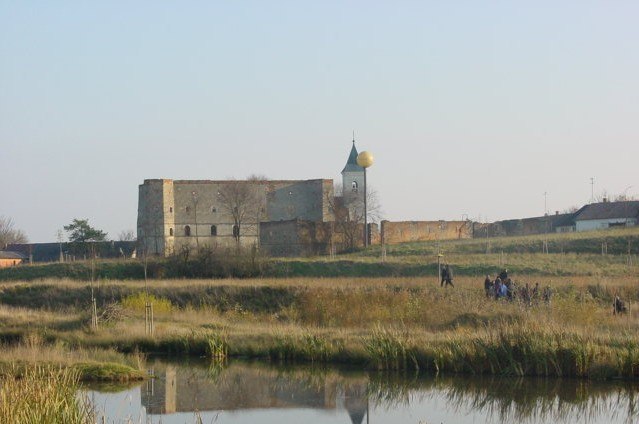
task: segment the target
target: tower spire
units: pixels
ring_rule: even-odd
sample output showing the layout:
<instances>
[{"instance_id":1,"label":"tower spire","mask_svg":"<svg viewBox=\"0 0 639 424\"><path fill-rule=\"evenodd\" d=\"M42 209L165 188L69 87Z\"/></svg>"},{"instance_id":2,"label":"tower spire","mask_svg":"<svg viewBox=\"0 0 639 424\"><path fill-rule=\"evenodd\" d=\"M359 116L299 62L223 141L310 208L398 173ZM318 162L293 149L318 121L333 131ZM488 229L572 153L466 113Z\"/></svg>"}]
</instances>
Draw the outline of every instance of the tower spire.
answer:
<instances>
[{"instance_id":1,"label":"tower spire","mask_svg":"<svg viewBox=\"0 0 639 424\"><path fill-rule=\"evenodd\" d=\"M352 141L354 145L355 142L355 133L353 129L353 136Z\"/></svg>"}]
</instances>

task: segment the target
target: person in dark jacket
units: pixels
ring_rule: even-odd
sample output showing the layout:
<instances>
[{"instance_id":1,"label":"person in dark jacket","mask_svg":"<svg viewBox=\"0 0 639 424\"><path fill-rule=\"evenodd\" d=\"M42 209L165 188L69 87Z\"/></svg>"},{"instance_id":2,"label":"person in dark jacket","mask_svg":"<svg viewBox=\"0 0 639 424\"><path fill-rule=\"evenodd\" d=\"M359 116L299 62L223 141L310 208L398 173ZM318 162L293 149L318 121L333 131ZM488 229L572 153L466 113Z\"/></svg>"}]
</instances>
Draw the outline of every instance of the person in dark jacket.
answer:
<instances>
[{"instance_id":1,"label":"person in dark jacket","mask_svg":"<svg viewBox=\"0 0 639 424\"><path fill-rule=\"evenodd\" d=\"M507 282L506 281L508 278L508 270L506 269L504 269L500 272L499 277L502 282Z\"/></svg>"},{"instance_id":2,"label":"person in dark jacket","mask_svg":"<svg viewBox=\"0 0 639 424\"><path fill-rule=\"evenodd\" d=\"M485 293L487 298L490 298L493 292L494 288L494 283L491 278L490 275L486 275L486 280L485 278L484 285Z\"/></svg>"},{"instance_id":3,"label":"person in dark jacket","mask_svg":"<svg viewBox=\"0 0 639 424\"><path fill-rule=\"evenodd\" d=\"M453 279L452 268L447 264L445 264L441 271L441 281L440 286L444 287L444 283L446 284L446 288L449 285L453 287L454 287L453 283Z\"/></svg>"},{"instance_id":4,"label":"person in dark jacket","mask_svg":"<svg viewBox=\"0 0 639 424\"><path fill-rule=\"evenodd\" d=\"M615 295L613 307L613 314L619 314L626 313L627 311L627 307L625 306L625 302L622 301L618 295Z\"/></svg>"}]
</instances>

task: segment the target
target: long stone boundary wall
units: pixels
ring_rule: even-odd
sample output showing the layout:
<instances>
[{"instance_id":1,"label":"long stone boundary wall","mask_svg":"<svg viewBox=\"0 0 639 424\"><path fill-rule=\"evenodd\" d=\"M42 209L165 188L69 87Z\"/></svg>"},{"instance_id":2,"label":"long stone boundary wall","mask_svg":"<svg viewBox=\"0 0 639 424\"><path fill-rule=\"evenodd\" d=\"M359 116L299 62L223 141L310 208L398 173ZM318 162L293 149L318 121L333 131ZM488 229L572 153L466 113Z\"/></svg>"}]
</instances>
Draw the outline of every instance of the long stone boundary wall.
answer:
<instances>
[{"instance_id":1,"label":"long stone boundary wall","mask_svg":"<svg viewBox=\"0 0 639 424\"><path fill-rule=\"evenodd\" d=\"M570 213L566 214L557 214L538 217L497 221L492 223L473 223L473 233L475 238L488 237L522 236L560 232L571 232L575 230L574 225L574 214Z\"/></svg>"}]
</instances>

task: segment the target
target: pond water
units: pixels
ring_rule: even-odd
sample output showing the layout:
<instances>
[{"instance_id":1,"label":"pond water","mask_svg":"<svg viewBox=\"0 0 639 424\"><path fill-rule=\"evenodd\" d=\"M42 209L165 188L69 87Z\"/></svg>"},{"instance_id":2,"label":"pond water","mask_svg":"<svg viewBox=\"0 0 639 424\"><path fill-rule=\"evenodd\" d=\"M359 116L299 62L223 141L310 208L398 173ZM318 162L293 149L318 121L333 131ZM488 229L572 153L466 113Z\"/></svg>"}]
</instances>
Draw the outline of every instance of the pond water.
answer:
<instances>
[{"instance_id":1,"label":"pond water","mask_svg":"<svg viewBox=\"0 0 639 424\"><path fill-rule=\"evenodd\" d=\"M364 372L339 368L303 366L295 367L236 361L223 365L195 361L178 363L151 361L148 370L155 378L133 386L93 386L85 388L83 392L98 411L100 423L151 423L174 424L213 423L251 423L413 423L417 424L480 423L639 423L639 385L627 382L593 382L570 379L554 379L471 377L451 376L430 377L407 374Z\"/></svg>"}]
</instances>

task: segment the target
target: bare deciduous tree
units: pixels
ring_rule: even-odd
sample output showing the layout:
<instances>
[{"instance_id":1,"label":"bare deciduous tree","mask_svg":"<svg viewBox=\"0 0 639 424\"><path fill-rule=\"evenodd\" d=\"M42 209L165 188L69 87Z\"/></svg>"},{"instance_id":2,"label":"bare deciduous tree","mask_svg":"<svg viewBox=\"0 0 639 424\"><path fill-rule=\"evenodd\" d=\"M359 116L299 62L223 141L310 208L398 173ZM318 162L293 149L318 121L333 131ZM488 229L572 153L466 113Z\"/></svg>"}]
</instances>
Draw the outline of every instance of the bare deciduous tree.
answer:
<instances>
[{"instance_id":1,"label":"bare deciduous tree","mask_svg":"<svg viewBox=\"0 0 639 424\"><path fill-rule=\"evenodd\" d=\"M265 177L261 176L251 176L248 180L244 181L236 180L230 180L222 185L219 190L220 203L227 214L231 217L233 224L233 236L239 249L241 236L246 232L246 227L256 226L258 228L263 209L263 197L260 192L263 188L260 182L265 181Z\"/></svg>"},{"instance_id":2,"label":"bare deciduous tree","mask_svg":"<svg viewBox=\"0 0 639 424\"><path fill-rule=\"evenodd\" d=\"M136 236L134 231L129 229L130 230L124 230L120 232L118 237L119 241L134 241L136 240Z\"/></svg>"},{"instance_id":3,"label":"bare deciduous tree","mask_svg":"<svg viewBox=\"0 0 639 424\"><path fill-rule=\"evenodd\" d=\"M27 243L28 239L25 233L21 230L15 228L15 225L12 219L8 217L0 216L0 249L4 248L9 244L23 243Z\"/></svg>"},{"instance_id":4,"label":"bare deciduous tree","mask_svg":"<svg viewBox=\"0 0 639 424\"><path fill-rule=\"evenodd\" d=\"M335 196L327 199L330 210L334 217L333 231L333 235L340 234L344 250L352 250L357 245L359 240L363 239L362 226L364 223L364 199L360 196L345 196L343 189L339 184L335 188ZM375 223L380 221L382 217L382 212L376 191L370 187L367 187L366 201L367 223Z\"/></svg>"}]
</instances>

